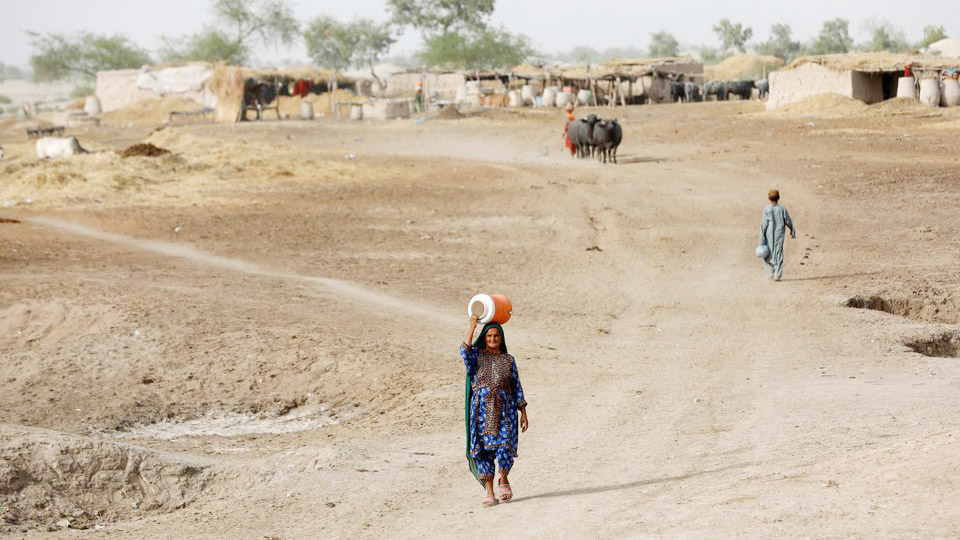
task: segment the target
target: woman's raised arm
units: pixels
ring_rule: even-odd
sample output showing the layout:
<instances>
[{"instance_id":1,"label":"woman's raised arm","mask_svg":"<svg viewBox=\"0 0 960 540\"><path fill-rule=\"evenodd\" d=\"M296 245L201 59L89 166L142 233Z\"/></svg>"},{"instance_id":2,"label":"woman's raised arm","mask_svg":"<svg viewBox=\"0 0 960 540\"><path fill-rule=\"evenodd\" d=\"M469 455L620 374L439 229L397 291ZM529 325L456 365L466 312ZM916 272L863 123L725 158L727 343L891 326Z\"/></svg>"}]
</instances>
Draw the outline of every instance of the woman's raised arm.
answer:
<instances>
[{"instance_id":1,"label":"woman's raised arm","mask_svg":"<svg viewBox=\"0 0 960 540\"><path fill-rule=\"evenodd\" d=\"M478 320L478 315L472 314L470 318L470 322L468 330L463 343L468 347L472 346L473 338L477 324Z\"/></svg>"}]
</instances>

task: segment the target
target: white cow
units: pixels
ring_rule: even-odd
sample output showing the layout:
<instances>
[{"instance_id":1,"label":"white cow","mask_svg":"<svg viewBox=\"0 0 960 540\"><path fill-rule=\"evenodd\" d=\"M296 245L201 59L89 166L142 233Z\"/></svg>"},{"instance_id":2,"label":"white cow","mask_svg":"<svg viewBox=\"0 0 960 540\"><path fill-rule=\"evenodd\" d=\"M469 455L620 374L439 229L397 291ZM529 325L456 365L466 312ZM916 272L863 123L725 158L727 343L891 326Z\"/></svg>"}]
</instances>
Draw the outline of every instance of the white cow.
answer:
<instances>
[{"instance_id":1,"label":"white cow","mask_svg":"<svg viewBox=\"0 0 960 540\"><path fill-rule=\"evenodd\" d=\"M87 150L83 149L76 138L71 136L63 138L51 137L44 137L38 140L36 144L36 151L38 158L55 158L74 155L83 153L87 153Z\"/></svg>"}]
</instances>

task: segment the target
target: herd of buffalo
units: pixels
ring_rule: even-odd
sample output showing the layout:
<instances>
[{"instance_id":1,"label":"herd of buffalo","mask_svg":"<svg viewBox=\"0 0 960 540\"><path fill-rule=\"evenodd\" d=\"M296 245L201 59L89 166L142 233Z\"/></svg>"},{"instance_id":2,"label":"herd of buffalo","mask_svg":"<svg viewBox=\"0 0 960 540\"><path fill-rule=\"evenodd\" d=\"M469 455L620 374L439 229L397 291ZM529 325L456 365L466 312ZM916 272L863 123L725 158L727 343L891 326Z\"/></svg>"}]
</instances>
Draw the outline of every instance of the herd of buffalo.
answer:
<instances>
[{"instance_id":1,"label":"herd of buffalo","mask_svg":"<svg viewBox=\"0 0 960 540\"><path fill-rule=\"evenodd\" d=\"M719 101L727 101L731 95L737 95L742 101L751 99L754 87L758 90L758 99L764 99L769 92L769 83L767 79L761 79L757 81L746 80L710 81L702 84L686 81L671 81L671 100L688 102L705 101L708 96L713 96Z\"/></svg>"},{"instance_id":2,"label":"herd of buffalo","mask_svg":"<svg viewBox=\"0 0 960 540\"><path fill-rule=\"evenodd\" d=\"M566 123L566 145L572 155L582 158L595 156L604 163L610 162L617 163L617 150L622 140L622 128L616 119L604 120L592 114L583 118Z\"/></svg>"}]
</instances>

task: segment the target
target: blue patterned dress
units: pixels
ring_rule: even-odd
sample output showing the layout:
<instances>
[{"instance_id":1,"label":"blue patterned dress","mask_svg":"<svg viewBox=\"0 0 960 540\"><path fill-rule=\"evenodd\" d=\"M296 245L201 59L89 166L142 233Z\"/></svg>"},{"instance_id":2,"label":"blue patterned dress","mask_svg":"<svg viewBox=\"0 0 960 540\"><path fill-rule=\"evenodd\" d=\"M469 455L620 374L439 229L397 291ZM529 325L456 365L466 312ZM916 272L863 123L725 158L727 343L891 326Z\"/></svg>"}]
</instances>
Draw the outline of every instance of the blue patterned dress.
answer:
<instances>
[{"instance_id":1,"label":"blue patterned dress","mask_svg":"<svg viewBox=\"0 0 960 540\"><path fill-rule=\"evenodd\" d=\"M513 458L517 456L518 438L518 409L527 406L514 358L507 353L495 354L461 343L460 352L468 374L473 380L468 430L469 436L468 453L475 458L496 455L502 469L509 469Z\"/></svg>"}]
</instances>

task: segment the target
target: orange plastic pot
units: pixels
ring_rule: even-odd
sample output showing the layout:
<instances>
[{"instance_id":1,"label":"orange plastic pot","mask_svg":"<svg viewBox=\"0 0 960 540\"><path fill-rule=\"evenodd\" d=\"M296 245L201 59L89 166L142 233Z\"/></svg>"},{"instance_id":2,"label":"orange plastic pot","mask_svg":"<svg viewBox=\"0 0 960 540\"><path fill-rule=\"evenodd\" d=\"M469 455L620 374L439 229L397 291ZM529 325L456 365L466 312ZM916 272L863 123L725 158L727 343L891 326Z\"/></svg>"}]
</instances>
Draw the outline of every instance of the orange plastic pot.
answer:
<instances>
[{"instance_id":1,"label":"orange plastic pot","mask_svg":"<svg viewBox=\"0 0 960 540\"><path fill-rule=\"evenodd\" d=\"M470 299L467 306L468 316L477 315L479 323L484 324L491 322L502 324L506 323L510 318L512 314L512 303L506 295L500 294L478 294Z\"/></svg>"}]
</instances>

